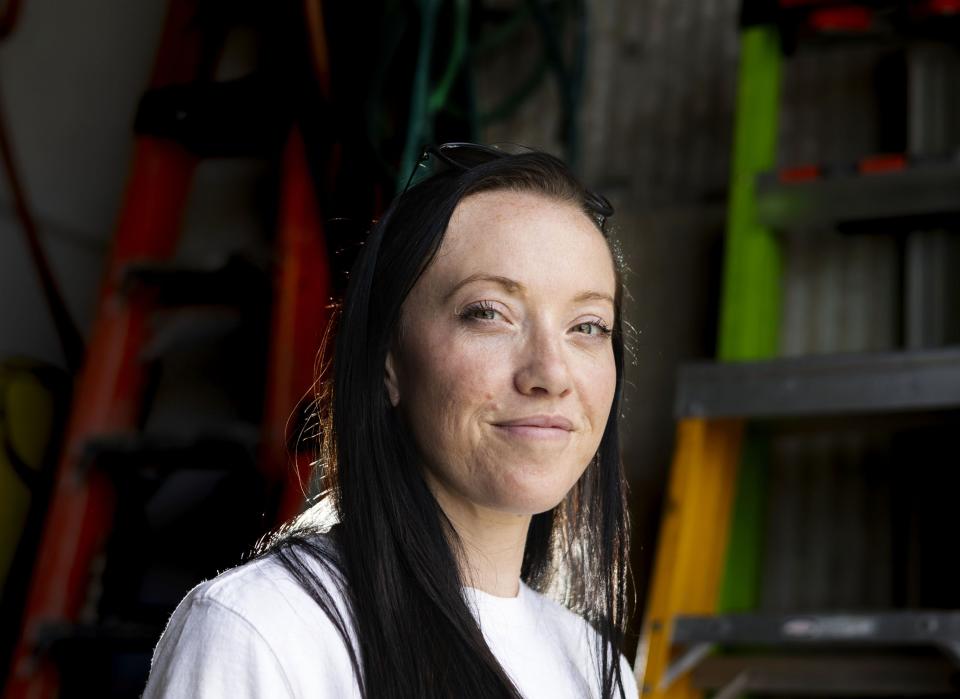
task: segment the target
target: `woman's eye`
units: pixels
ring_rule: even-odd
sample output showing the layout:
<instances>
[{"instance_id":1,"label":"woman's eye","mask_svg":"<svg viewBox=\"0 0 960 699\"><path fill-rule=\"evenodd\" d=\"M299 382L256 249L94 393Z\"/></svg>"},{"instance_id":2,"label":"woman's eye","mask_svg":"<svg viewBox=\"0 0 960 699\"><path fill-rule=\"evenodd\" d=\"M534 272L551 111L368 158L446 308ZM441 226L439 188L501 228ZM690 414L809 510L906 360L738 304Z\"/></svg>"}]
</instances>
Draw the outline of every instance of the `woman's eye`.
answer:
<instances>
[{"instance_id":1,"label":"woman's eye","mask_svg":"<svg viewBox=\"0 0 960 699\"><path fill-rule=\"evenodd\" d=\"M580 323L574 326L574 331L583 334L597 336L608 335L610 332L609 328L601 321L597 320Z\"/></svg>"},{"instance_id":2,"label":"woman's eye","mask_svg":"<svg viewBox=\"0 0 960 699\"><path fill-rule=\"evenodd\" d=\"M494 320L496 316L496 311L486 308L477 308L472 313L473 317L486 320Z\"/></svg>"},{"instance_id":3,"label":"woman's eye","mask_svg":"<svg viewBox=\"0 0 960 699\"><path fill-rule=\"evenodd\" d=\"M472 320L491 321L496 320L500 313L490 305L483 303L470 305L461 312L461 317Z\"/></svg>"}]
</instances>

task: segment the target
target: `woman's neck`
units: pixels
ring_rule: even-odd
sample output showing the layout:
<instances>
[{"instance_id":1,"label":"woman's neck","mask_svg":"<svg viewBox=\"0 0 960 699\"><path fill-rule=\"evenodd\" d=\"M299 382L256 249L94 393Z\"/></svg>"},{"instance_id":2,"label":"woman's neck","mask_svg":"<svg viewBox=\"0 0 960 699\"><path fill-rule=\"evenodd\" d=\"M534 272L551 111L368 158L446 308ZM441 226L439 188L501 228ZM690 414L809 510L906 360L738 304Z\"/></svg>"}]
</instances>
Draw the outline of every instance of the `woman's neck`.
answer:
<instances>
[{"instance_id":1,"label":"woman's neck","mask_svg":"<svg viewBox=\"0 0 960 699\"><path fill-rule=\"evenodd\" d=\"M431 488L441 508L452 524L460 540L460 551L454 546L454 553L458 556L464 585L500 597L515 597L519 592L519 582L527 534L531 519L530 515L508 513L482 507L458 497L444 488L433 483Z\"/></svg>"}]
</instances>

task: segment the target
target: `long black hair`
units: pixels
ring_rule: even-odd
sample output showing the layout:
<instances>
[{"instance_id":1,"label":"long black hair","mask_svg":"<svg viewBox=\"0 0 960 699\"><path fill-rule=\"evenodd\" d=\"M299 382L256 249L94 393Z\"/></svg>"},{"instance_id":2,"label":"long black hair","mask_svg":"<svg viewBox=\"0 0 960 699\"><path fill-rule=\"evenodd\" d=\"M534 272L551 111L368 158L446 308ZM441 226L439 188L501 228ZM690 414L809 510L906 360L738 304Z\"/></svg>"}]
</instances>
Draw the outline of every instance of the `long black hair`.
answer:
<instances>
[{"instance_id":1,"label":"long black hair","mask_svg":"<svg viewBox=\"0 0 960 699\"><path fill-rule=\"evenodd\" d=\"M305 518L274 536L258 554L275 556L329 616L347 646L363 697L456 697L484 699L521 696L487 645L462 593L463 582L457 562L459 539L421 476L415 443L388 398L384 383L385 360L397 327L402 303L439 248L454 209L464 197L481 191L506 190L532 192L577 205L602 228L587 204L587 191L561 160L544 153L532 152L498 158L463 171L447 171L433 176L398 196L373 228L353 270L337 326L331 380L319 389L318 414L322 435L318 464L322 488L338 522L327 537L315 536L324 529ZM598 453L560 505L531 519L520 576L529 587L549 594L586 619L595 629L598 678L602 698L623 696L619 649L626 617L628 523L618 433L624 366L624 343L621 318L622 280L618 274L612 342L616 371L616 391ZM336 599L346 600L346 616L339 612ZM316 573L317 563L328 575L322 579Z\"/></svg>"}]
</instances>

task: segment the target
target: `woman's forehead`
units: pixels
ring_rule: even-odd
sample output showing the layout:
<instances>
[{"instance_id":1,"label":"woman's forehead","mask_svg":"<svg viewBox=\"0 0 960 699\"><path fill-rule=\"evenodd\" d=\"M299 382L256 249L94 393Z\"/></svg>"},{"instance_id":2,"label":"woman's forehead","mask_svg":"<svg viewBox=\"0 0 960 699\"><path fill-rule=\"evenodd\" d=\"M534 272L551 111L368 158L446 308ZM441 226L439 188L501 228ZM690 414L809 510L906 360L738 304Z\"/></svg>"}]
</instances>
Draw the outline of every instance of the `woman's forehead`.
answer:
<instances>
[{"instance_id":1,"label":"woman's forehead","mask_svg":"<svg viewBox=\"0 0 960 699\"><path fill-rule=\"evenodd\" d=\"M441 247L426 274L434 285L449 286L471 276L498 276L517 281L523 286L573 294L589 291L613 295L616 283L613 258L606 240L587 215L574 203L557 200L538 193L497 190L470 195L462 200L453 214Z\"/></svg>"}]
</instances>

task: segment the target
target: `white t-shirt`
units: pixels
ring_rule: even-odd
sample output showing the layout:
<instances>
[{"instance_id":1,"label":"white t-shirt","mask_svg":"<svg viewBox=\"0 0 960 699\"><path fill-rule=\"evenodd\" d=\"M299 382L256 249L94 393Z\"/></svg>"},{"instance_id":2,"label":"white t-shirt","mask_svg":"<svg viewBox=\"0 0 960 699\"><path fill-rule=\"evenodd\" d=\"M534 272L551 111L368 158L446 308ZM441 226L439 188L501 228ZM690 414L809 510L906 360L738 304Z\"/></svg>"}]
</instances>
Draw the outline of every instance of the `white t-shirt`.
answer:
<instances>
[{"instance_id":1,"label":"white t-shirt","mask_svg":"<svg viewBox=\"0 0 960 699\"><path fill-rule=\"evenodd\" d=\"M277 561L269 556L231 569L191 590L175 610L155 650L143 699L198 698L296 697L306 699L346 699L360 696L345 644L327 615ZM464 592L492 652L526 699L585 699L599 694L592 628L577 615L521 583L517 598L497 597L468 587ZM637 699L637 688L629 665L622 655L621 664L627 699ZM342 614L346 612L341 595L334 595ZM330 579L313 566L325 583Z\"/></svg>"}]
</instances>

